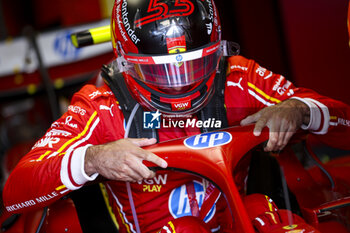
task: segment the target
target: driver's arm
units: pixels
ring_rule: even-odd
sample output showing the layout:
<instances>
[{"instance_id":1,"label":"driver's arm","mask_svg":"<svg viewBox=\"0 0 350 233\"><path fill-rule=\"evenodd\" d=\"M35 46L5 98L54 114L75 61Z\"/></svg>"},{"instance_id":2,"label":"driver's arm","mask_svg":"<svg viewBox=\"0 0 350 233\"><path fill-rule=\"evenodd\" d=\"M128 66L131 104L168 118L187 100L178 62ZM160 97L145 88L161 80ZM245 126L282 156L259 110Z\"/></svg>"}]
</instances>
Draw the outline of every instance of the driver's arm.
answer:
<instances>
[{"instance_id":1,"label":"driver's arm","mask_svg":"<svg viewBox=\"0 0 350 233\"><path fill-rule=\"evenodd\" d=\"M268 151L277 151L282 149L297 130L301 128L317 135L327 135L327 139L334 138L330 141L334 146L344 148L350 148L346 139L350 133L350 124L348 123L350 119L350 107L343 103L321 95L309 89L296 87L294 84L281 75L272 72L262 67L252 60L249 60L239 56L234 56L229 59L231 72L234 73L235 69L240 71L241 84L249 99L250 107L255 109L256 113L246 117L241 122L242 125L256 123L254 134L259 135L262 129L266 126L270 128L270 135L268 143L265 149ZM340 136L342 137L334 139Z\"/></svg>"},{"instance_id":2,"label":"driver's arm","mask_svg":"<svg viewBox=\"0 0 350 233\"><path fill-rule=\"evenodd\" d=\"M61 118L54 122L43 137L35 144L30 152L22 158L10 175L4 187L3 196L5 208L10 212L21 212L35 208L46 206L73 190L79 189L87 182L95 179L99 173L113 179L119 176L119 180L131 181L151 177L153 173L145 169L142 164L142 159L148 159L159 165L166 166L165 162L154 155L144 151L138 146L153 144L154 140L118 140L123 138L124 131L122 114L117 105L115 98L108 89L104 87L97 89L93 86L85 86L82 90L75 94L67 111ZM117 163L120 169L111 170L112 176L107 176L110 168L103 165L113 166ZM133 169L127 170L129 165ZM101 159L97 156L102 153ZM107 156L111 158L105 160Z\"/></svg>"}]
</instances>

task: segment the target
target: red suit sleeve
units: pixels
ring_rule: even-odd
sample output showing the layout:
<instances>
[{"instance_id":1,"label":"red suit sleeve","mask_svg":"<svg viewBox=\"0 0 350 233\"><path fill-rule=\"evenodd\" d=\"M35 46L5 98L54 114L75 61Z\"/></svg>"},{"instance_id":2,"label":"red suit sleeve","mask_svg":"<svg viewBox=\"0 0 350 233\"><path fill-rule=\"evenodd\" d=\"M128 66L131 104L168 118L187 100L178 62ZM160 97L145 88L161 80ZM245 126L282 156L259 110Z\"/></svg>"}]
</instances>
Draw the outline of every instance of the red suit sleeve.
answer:
<instances>
[{"instance_id":1,"label":"red suit sleeve","mask_svg":"<svg viewBox=\"0 0 350 233\"><path fill-rule=\"evenodd\" d=\"M37 141L28 154L24 156L10 175L5 185L3 193L4 204L7 211L12 212L21 212L35 208L46 206L65 195L70 191L80 188L83 184L96 178L97 174L90 177L85 174L84 169L84 160L85 152L89 145L94 144L101 143L98 136L101 129L101 118L98 106L94 99L98 96L109 96L113 94L107 92L103 92L91 86L87 86L72 97L72 102L67 111L61 118L54 122L43 137ZM109 114L107 110L103 113Z\"/></svg>"},{"instance_id":2,"label":"red suit sleeve","mask_svg":"<svg viewBox=\"0 0 350 233\"><path fill-rule=\"evenodd\" d=\"M265 107L274 105L291 98L300 100L310 107L310 124L301 126L303 129L308 130L320 138L329 145L344 149L350 149L350 144L347 138L350 136L350 107L344 103L319 94L309 89L305 88L297 87L283 76L270 71L253 61L240 56L234 56L229 59L229 71L232 75L227 77L229 81L228 86L239 86L249 100L249 106L257 110Z\"/></svg>"}]
</instances>

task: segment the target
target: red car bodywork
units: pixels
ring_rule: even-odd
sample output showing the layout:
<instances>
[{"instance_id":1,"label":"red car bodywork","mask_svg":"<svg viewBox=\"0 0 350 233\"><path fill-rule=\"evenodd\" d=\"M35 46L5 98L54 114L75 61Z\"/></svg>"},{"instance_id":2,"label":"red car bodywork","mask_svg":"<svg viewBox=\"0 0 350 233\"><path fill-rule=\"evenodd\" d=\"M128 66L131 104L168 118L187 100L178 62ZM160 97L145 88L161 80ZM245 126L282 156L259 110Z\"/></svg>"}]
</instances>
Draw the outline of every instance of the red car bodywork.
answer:
<instances>
[{"instance_id":1,"label":"red car bodywork","mask_svg":"<svg viewBox=\"0 0 350 233\"><path fill-rule=\"evenodd\" d=\"M350 207L350 156L344 156L326 163L319 162L319 166L305 166L293 147L302 142L307 142L305 147L314 160L318 160L317 156L311 152L311 146L316 144L311 135L300 134L296 136L286 149L277 154L272 154L283 169L289 189L296 197L302 216L306 223L290 228L285 226L272 232L318 232L307 229L314 228L322 232L349 232ZM184 142L186 138L168 141L146 148L166 160L170 169L175 169L196 174L213 182L224 193L231 215L227 217L232 219L233 232L244 232L251 233L256 232L248 215L249 211L243 203L244 194L240 192L242 185L237 178L247 169L242 162L249 157L251 151L260 150L263 144L268 138L267 130L263 131L262 135L257 137L252 134L253 126L246 127L234 127L222 130L231 135L231 139L227 144L198 149L192 149L186 146ZM82 232L73 202L69 198L57 202L48 207L47 214L41 232L60 232L64 231L75 232ZM43 210L23 214L4 232L36 232ZM10 215L4 214L0 220L2 224ZM152 163L147 165L152 167Z\"/></svg>"}]
</instances>

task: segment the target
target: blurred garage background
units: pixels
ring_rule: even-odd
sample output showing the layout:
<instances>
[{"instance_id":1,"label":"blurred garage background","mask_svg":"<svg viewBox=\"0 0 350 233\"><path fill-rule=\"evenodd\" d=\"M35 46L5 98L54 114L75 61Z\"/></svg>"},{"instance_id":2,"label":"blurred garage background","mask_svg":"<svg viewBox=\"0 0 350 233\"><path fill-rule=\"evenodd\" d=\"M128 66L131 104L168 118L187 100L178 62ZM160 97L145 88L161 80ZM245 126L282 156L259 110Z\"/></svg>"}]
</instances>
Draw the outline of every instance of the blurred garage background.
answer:
<instances>
[{"instance_id":1,"label":"blurred garage background","mask_svg":"<svg viewBox=\"0 0 350 233\"><path fill-rule=\"evenodd\" d=\"M87 82L94 82L102 63L110 61L113 57L111 43L75 50L68 40L71 32L109 24L109 18L113 4L113 0L0 0L0 158L2 162L2 180L4 180L20 157L28 151L36 140L42 136L53 120L59 117L72 94ZM215 0L219 10L223 27L223 38L237 42L241 45L241 54L257 61L266 68L283 75L299 86L307 87L326 95L350 104L350 53L347 23L348 0L249 0Z\"/></svg>"}]
</instances>

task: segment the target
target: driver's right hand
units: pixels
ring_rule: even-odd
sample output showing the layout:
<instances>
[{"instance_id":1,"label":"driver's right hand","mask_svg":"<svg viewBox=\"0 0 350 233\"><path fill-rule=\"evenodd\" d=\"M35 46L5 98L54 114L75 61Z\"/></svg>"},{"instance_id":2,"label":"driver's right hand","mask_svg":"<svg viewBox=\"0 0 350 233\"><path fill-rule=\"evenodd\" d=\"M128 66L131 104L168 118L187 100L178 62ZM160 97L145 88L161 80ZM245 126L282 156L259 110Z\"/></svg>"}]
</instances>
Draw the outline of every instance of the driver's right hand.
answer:
<instances>
[{"instance_id":1,"label":"driver's right hand","mask_svg":"<svg viewBox=\"0 0 350 233\"><path fill-rule=\"evenodd\" d=\"M156 139L153 138L149 139L143 138L139 139L133 138L127 138L100 145L90 146L86 151L84 165L85 173L90 176L93 174L97 173L106 178L112 180L134 182L155 177L155 173L143 164L143 160L151 162L162 168L167 168L167 162L153 153L150 152L141 148L143 146L148 146L156 143Z\"/></svg>"}]
</instances>

